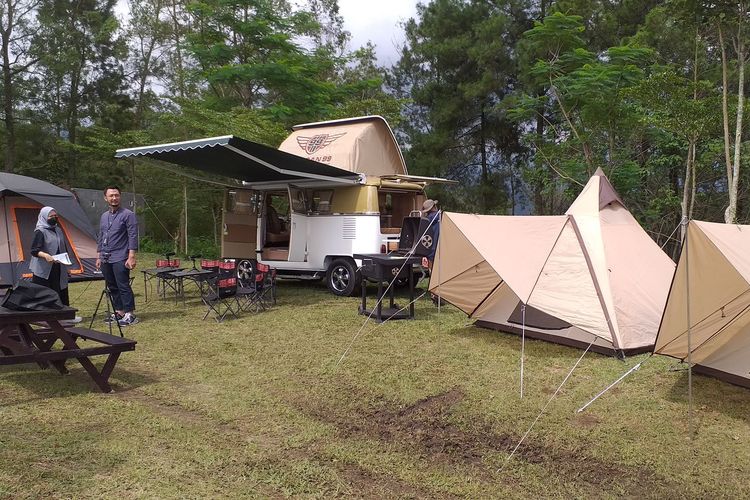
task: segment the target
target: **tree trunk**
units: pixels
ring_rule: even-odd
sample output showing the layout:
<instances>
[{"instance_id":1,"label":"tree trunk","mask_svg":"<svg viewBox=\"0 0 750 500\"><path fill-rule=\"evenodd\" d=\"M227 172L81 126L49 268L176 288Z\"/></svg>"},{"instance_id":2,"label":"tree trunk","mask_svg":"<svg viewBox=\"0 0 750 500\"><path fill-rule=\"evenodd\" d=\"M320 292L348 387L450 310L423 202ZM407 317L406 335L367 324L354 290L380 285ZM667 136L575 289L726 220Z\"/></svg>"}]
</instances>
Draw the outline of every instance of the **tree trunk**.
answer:
<instances>
[{"instance_id":1,"label":"tree trunk","mask_svg":"<svg viewBox=\"0 0 750 500\"><path fill-rule=\"evenodd\" d=\"M5 6L7 25L3 26L1 35L2 39L2 61L3 83L3 100L4 118L6 134L4 169L7 172L13 172L16 159L16 141L15 130L13 75L11 65L11 56L9 48L14 22L14 7L13 2L7 1Z\"/></svg>"},{"instance_id":2,"label":"tree trunk","mask_svg":"<svg viewBox=\"0 0 750 500\"><path fill-rule=\"evenodd\" d=\"M720 44L722 64L722 110L724 141L724 151L727 180L727 186L728 190L732 182L732 176L731 147L729 125L728 102L728 65L725 44L723 38L723 32L720 22L718 25L718 31Z\"/></svg>"},{"instance_id":3,"label":"tree trunk","mask_svg":"<svg viewBox=\"0 0 750 500\"><path fill-rule=\"evenodd\" d=\"M481 178L482 200L484 213L487 213L490 204L489 199L489 174L487 162L485 130L485 115L483 105L480 114L480 130Z\"/></svg>"},{"instance_id":4,"label":"tree trunk","mask_svg":"<svg viewBox=\"0 0 750 500\"><path fill-rule=\"evenodd\" d=\"M174 36L175 57L176 67L174 70L177 82L177 90L179 97L184 98L186 94L185 89L182 55L181 40L181 28L177 14L177 1L173 0L171 6L173 36Z\"/></svg>"},{"instance_id":5,"label":"tree trunk","mask_svg":"<svg viewBox=\"0 0 750 500\"><path fill-rule=\"evenodd\" d=\"M744 75L745 63L744 42L742 33L743 25L742 21L744 14L744 5L742 2L740 5L737 39L738 82L736 122L733 166L732 164L731 184L728 185L729 193L729 205L725 212L725 223L736 223L737 201L740 163L741 159L741 150L743 123L744 91Z\"/></svg>"},{"instance_id":6,"label":"tree trunk","mask_svg":"<svg viewBox=\"0 0 750 500\"><path fill-rule=\"evenodd\" d=\"M587 165L587 172L588 176L592 176L595 170L594 166L593 155L590 147L586 141L582 138L577 129L572 122L569 115L566 110L559 94L550 80L550 87L557 101L566 122L574 135L578 140L582 146L585 160Z\"/></svg>"},{"instance_id":7,"label":"tree trunk","mask_svg":"<svg viewBox=\"0 0 750 500\"><path fill-rule=\"evenodd\" d=\"M681 204L681 221L689 220L691 205L691 186L693 182L692 178L694 158L695 144L694 136L692 136L689 141L687 157L686 159L685 176L683 186L683 192ZM681 239L685 238L686 225L681 224Z\"/></svg>"}]
</instances>

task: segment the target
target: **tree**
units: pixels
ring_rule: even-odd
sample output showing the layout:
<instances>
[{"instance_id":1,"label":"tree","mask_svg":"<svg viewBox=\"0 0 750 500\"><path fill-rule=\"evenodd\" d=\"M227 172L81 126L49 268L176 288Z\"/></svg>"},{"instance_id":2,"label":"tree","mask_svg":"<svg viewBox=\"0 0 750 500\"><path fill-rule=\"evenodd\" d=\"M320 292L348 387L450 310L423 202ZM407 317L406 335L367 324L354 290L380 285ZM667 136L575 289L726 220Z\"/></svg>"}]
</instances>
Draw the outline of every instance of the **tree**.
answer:
<instances>
[{"instance_id":1,"label":"tree","mask_svg":"<svg viewBox=\"0 0 750 500\"><path fill-rule=\"evenodd\" d=\"M35 55L39 58L37 83L40 95L36 103L39 113L44 115L64 149L66 170L64 177L69 186L78 180L76 146L79 142L79 131L84 123L96 122L113 130L128 129L132 123L131 102L126 93L126 83L121 62L126 59L126 46L118 35L119 24L113 13L116 0L44 0L38 11L40 26L35 42Z\"/></svg>"},{"instance_id":2,"label":"tree","mask_svg":"<svg viewBox=\"0 0 750 500\"><path fill-rule=\"evenodd\" d=\"M416 164L424 174L443 175L462 180L467 189L450 200L458 207L478 206L482 211L505 212L514 201L508 198L507 179L512 166L524 152L518 143L519 133L515 125L506 118L501 104L515 84L515 43L526 25L526 5L520 2L499 2L436 0L425 6L418 6L418 19L406 22L406 43L397 66L389 78L397 97L411 97L413 103L405 109L405 121L409 123L401 132L411 146L408 152L412 164Z\"/></svg>"},{"instance_id":3,"label":"tree","mask_svg":"<svg viewBox=\"0 0 750 500\"><path fill-rule=\"evenodd\" d=\"M11 172L15 169L17 155L16 150L16 118L15 109L25 96L19 95L18 88L19 82L37 60L30 53L30 46L37 27L33 14L40 0L0 0L0 49L2 61L2 85L4 121L6 135L5 146L4 171Z\"/></svg>"}]
</instances>

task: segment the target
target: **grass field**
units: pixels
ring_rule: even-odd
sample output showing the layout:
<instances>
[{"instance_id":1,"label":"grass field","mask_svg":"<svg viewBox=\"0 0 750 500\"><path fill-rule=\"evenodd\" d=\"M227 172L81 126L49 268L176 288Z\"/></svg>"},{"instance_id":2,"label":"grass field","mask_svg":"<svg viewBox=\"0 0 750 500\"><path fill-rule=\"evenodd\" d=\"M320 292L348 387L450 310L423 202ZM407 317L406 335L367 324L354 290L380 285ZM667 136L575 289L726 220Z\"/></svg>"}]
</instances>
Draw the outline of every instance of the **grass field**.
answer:
<instances>
[{"instance_id":1,"label":"grass field","mask_svg":"<svg viewBox=\"0 0 750 500\"><path fill-rule=\"evenodd\" d=\"M135 352L123 353L111 379L114 394L100 394L77 362L68 363L72 374L65 376L31 365L0 367L0 497L160 497L305 497L430 498L439 497L568 498L573 497L750 498L750 391L702 376L694 376L693 439L688 434L687 372L671 369L676 361L657 356L581 414L574 411L646 355L620 361L589 352L507 465L507 457L578 359L582 351L537 341L526 343L525 398L518 398L520 337L474 328L463 314L449 307L439 312L425 297L418 302L415 320L366 325L341 363L336 365L365 320L357 314L358 298L334 298L320 283L280 283L277 304L272 310L221 323L200 320L205 310L194 294L185 307L172 301L144 300L140 272L134 285L141 323L126 330L126 336L139 341ZM71 297L83 316L91 315L102 288L98 283L72 285Z\"/></svg>"}]
</instances>

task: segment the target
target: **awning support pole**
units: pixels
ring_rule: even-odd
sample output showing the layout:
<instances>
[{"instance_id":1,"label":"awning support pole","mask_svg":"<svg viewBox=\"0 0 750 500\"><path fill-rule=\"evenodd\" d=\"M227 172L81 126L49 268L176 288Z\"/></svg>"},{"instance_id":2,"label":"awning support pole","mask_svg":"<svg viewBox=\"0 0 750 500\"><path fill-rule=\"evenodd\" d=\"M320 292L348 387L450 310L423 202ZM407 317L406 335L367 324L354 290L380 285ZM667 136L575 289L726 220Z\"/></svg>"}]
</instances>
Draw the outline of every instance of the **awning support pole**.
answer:
<instances>
[{"instance_id":1,"label":"awning support pole","mask_svg":"<svg viewBox=\"0 0 750 500\"><path fill-rule=\"evenodd\" d=\"M521 313L522 311L522 341L520 363L520 398L523 399L524 385L524 369L525 347L525 327L526 305L522 303Z\"/></svg>"}]
</instances>

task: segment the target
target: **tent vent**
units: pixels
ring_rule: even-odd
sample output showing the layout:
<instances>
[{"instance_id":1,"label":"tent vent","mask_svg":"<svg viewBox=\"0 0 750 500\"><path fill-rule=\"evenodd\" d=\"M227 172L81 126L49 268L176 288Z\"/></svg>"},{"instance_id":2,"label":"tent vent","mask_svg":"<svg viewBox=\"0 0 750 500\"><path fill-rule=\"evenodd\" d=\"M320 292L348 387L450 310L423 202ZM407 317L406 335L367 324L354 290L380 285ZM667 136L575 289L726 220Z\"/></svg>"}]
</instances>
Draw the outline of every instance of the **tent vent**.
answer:
<instances>
[{"instance_id":1,"label":"tent vent","mask_svg":"<svg viewBox=\"0 0 750 500\"><path fill-rule=\"evenodd\" d=\"M353 240L356 239L356 219L352 217L345 217L343 220L343 239Z\"/></svg>"}]
</instances>

